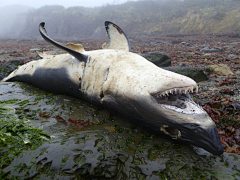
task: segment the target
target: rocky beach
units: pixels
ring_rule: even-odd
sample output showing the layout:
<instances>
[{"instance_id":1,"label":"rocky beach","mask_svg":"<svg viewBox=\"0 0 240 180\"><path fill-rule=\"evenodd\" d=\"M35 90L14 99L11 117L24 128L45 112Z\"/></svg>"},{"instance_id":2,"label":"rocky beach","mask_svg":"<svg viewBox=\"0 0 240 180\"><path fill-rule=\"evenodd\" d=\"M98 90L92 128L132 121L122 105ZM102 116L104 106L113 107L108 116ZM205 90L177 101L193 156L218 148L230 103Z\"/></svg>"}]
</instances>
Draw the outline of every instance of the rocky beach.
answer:
<instances>
[{"instance_id":1,"label":"rocky beach","mask_svg":"<svg viewBox=\"0 0 240 180\"><path fill-rule=\"evenodd\" d=\"M162 36L146 36L130 38L132 52L140 54L160 67L191 77L199 84L199 92L191 95L194 101L200 105L216 123L219 135L225 151L222 156L215 156L199 148L173 140L163 135L156 134L134 123L129 119L97 107L86 102L69 96L53 94L24 83L14 82L0 82L0 89L0 177L7 179L15 178L26 179L153 179L240 179L240 79L240 38L230 34L197 34L193 35L175 34L170 34ZM21 39L0 39L0 76L6 76L16 68L30 61L40 59L38 52L46 51L52 54L66 53L41 40ZM81 43L86 50L100 49L106 39L95 40L71 41L73 43ZM69 43L61 40L62 43Z\"/></svg>"}]
</instances>

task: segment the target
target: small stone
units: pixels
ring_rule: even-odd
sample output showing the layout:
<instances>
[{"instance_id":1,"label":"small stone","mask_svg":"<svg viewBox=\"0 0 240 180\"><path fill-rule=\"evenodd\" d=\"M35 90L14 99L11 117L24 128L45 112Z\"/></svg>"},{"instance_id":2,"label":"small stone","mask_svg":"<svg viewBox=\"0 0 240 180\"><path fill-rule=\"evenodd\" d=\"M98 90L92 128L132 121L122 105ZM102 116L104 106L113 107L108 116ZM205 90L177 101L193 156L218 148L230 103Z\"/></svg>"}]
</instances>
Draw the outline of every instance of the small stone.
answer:
<instances>
[{"instance_id":1,"label":"small stone","mask_svg":"<svg viewBox=\"0 0 240 180\"><path fill-rule=\"evenodd\" d=\"M210 72L210 73L214 72L224 75L228 76L229 75L233 75L233 73L227 65L223 64L219 64L217 65L211 65L207 66L206 71L206 72Z\"/></svg>"},{"instance_id":2,"label":"small stone","mask_svg":"<svg viewBox=\"0 0 240 180\"><path fill-rule=\"evenodd\" d=\"M218 52L222 52L225 51L221 48L219 48L213 49L215 48L208 49L210 48L206 47L201 50L201 51L207 53Z\"/></svg>"},{"instance_id":3,"label":"small stone","mask_svg":"<svg viewBox=\"0 0 240 180\"><path fill-rule=\"evenodd\" d=\"M239 57L233 54L231 54L227 56L230 57L228 58L235 59Z\"/></svg>"},{"instance_id":4,"label":"small stone","mask_svg":"<svg viewBox=\"0 0 240 180\"><path fill-rule=\"evenodd\" d=\"M235 72L236 75L240 75L240 70L239 70Z\"/></svg>"},{"instance_id":5,"label":"small stone","mask_svg":"<svg viewBox=\"0 0 240 180\"><path fill-rule=\"evenodd\" d=\"M36 48L32 49L30 49L30 52L33 52L40 51L40 49Z\"/></svg>"},{"instance_id":6,"label":"small stone","mask_svg":"<svg viewBox=\"0 0 240 180\"><path fill-rule=\"evenodd\" d=\"M203 56L203 57L207 57L212 56L212 53L205 53Z\"/></svg>"},{"instance_id":7,"label":"small stone","mask_svg":"<svg viewBox=\"0 0 240 180\"><path fill-rule=\"evenodd\" d=\"M190 46L190 43L185 42L181 42L180 45Z\"/></svg>"},{"instance_id":8,"label":"small stone","mask_svg":"<svg viewBox=\"0 0 240 180\"><path fill-rule=\"evenodd\" d=\"M233 42L230 44L235 45L236 45L240 44L240 42Z\"/></svg>"},{"instance_id":9,"label":"small stone","mask_svg":"<svg viewBox=\"0 0 240 180\"><path fill-rule=\"evenodd\" d=\"M240 108L240 105L236 102L232 102L231 105L232 106L238 110L239 112Z\"/></svg>"}]
</instances>

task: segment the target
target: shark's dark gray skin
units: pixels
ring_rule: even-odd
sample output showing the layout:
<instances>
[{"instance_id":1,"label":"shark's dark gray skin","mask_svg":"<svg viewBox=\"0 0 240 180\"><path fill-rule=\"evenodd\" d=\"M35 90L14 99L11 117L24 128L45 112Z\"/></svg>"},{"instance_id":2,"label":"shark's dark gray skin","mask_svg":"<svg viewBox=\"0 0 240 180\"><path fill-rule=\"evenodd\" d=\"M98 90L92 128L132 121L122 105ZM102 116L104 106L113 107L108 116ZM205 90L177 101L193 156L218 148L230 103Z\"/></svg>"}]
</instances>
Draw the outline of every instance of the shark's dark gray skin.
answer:
<instances>
[{"instance_id":1,"label":"shark's dark gray skin","mask_svg":"<svg viewBox=\"0 0 240 180\"><path fill-rule=\"evenodd\" d=\"M216 155L220 155L224 152L215 124L205 111L199 106L193 102L189 94L192 92L197 92L198 87L195 81L188 77L165 70L156 66L139 55L134 53L129 52L131 48L127 37L120 27L110 22L104 23L109 36L110 41L107 46L105 43L102 50L86 51L82 48L77 50L67 45L63 45L53 40L48 36L44 27L44 23L40 24L39 29L40 33L44 39L61 49L66 50L69 54L56 55L49 59L44 59L36 61L32 61L20 67L2 81L19 81L31 84L50 92L71 95L105 108L111 109L117 112L144 124L159 132L161 131L175 139L182 141L188 142L193 145L200 147Z\"/></svg>"}]
</instances>

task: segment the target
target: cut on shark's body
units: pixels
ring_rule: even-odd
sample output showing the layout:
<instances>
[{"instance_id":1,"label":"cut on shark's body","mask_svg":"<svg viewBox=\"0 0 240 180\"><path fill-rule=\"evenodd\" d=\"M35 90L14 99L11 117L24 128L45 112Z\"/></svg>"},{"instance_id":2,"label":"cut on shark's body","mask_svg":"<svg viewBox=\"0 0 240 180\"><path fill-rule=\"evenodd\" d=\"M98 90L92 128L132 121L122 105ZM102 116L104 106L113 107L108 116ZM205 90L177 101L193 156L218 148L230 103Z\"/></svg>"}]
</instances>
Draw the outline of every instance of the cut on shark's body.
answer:
<instances>
[{"instance_id":1,"label":"cut on shark's body","mask_svg":"<svg viewBox=\"0 0 240 180\"><path fill-rule=\"evenodd\" d=\"M55 46L68 52L69 54L56 55L49 59L44 59L36 61L32 61L20 67L2 81L19 81L31 84L50 92L72 95L102 107L110 109L144 123L159 132L161 131L175 139L187 142L202 148L214 154L219 155L223 154L223 148L215 124L205 111L191 99L189 93L198 91L197 83L193 80L185 76L168 71L158 67L141 56L130 52L131 48L130 44L126 35L117 25L107 21L105 25L110 41L107 46L105 43L102 50L86 51L81 47L78 52L77 48L71 49L72 46L65 46L51 39L48 35L44 27L45 23L41 23L39 27L40 33L44 39Z\"/></svg>"}]
</instances>

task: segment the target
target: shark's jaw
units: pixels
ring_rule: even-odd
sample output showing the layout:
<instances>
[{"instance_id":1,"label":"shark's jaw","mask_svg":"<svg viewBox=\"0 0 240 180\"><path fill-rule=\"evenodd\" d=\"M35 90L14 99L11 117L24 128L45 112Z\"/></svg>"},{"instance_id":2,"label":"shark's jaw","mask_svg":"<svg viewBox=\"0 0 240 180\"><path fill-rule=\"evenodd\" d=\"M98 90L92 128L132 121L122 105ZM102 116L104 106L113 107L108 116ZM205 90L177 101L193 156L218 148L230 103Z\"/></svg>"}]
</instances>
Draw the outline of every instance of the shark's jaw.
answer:
<instances>
[{"instance_id":1,"label":"shark's jaw","mask_svg":"<svg viewBox=\"0 0 240 180\"><path fill-rule=\"evenodd\" d=\"M181 141L185 141L202 148L216 155L221 155L224 150L219 137L215 124L212 120L202 108L191 99L190 93L197 92L198 90L197 86L190 86L188 87L178 87L153 94L152 97L157 103L161 112L163 113L165 118L169 120L166 124L161 124L159 127L161 131L170 136L174 139L177 139Z\"/></svg>"},{"instance_id":2,"label":"shark's jaw","mask_svg":"<svg viewBox=\"0 0 240 180\"><path fill-rule=\"evenodd\" d=\"M163 92L160 92L154 95L153 96L160 106L162 106L166 108L180 113L189 114L200 113L199 110L201 110L199 106L193 102L189 94L190 93L196 92L198 91L198 87L196 86L191 86L189 87L180 87L167 90Z\"/></svg>"},{"instance_id":3,"label":"shark's jaw","mask_svg":"<svg viewBox=\"0 0 240 180\"><path fill-rule=\"evenodd\" d=\"M168 111L173 111L174 113L185 114L192 114L201 113L202 109L192 100L189 94L190 93L196 92L198 91L198 87L196 85L194 86L182 87L178 87L166 90L152 95L157 102L159 106L160 106ZM178 129L174 127L170 127L169 125L162 125L159 130L170 136L174 139L178 139L181 138L181 133Z\"/></svg>"}]
</instances>

